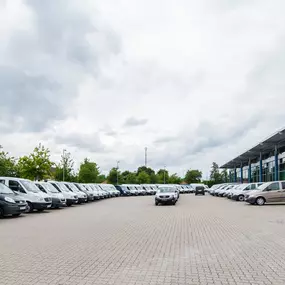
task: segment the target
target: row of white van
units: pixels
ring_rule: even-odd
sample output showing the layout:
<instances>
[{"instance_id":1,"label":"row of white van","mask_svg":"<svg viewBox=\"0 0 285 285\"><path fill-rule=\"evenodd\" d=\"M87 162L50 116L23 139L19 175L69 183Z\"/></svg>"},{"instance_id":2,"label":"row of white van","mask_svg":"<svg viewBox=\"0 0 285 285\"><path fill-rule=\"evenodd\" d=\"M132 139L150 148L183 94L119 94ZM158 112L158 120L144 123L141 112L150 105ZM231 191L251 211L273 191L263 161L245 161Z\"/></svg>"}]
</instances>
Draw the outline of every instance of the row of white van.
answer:
<instances>
[{"instance_id":1,"label":"row of white van","mask_svg":"<svg viewBox=\"0 0 285 285\"><path fill-rule=\"evenodd\" d=\"M87 184L64 182L53 181L35 182L25 179L9 177L0 177L0 217L11 215L14 216L18 216L24 212L43 211L50 208L57 208L79 204L102 199L105 198L120 196L120 192L113 185L107 184Z\"/></svg>"}]
</instances>

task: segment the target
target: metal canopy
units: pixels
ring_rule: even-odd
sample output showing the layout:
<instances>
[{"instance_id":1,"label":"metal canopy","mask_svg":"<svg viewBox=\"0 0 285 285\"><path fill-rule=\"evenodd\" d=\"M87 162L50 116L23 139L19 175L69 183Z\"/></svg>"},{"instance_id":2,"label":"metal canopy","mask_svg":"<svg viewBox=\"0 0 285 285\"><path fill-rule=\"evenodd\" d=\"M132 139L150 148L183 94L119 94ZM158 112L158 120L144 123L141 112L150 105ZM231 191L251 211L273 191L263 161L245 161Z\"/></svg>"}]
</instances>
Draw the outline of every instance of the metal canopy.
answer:
<instances>
[{"instance_id":1,"label":"metal canopy","mask_svg":"<svg viewBox=\"0 0 285 285\"><path fill-rule=\"evenodd\" d=\"M251 162L255 162L259 160L261 154L264 159L273 155L275 150L275 147L277 147L279 153L285 151L285 128L284 128L265 140L244 153L223 165L219 168L232 169L236 167L247 166L249 163L249 159Z\"/></svg>"}]
</instances>

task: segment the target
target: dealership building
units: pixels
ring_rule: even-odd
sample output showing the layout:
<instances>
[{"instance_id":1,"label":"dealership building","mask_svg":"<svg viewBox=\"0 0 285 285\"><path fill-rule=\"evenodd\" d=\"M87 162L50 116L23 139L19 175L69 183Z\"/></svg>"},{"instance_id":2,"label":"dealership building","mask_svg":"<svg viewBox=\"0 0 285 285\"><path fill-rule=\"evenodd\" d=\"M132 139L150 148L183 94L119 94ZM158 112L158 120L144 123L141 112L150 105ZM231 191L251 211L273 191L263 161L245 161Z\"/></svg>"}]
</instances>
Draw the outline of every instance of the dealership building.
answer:
<instances>
[{"instance_id":1,"label":"dealership building","mask_svg":"<svg viewBox=\"0 0 285 285\"><path fill-rule=\"evenodd\" d=\"M220 167L224 169L228 169L229 171L230 182L248 183L253 182L264 182L280 180L285 180L285 129L279 131L273 135L237 157Z\"/></svg>"}]
</instances>

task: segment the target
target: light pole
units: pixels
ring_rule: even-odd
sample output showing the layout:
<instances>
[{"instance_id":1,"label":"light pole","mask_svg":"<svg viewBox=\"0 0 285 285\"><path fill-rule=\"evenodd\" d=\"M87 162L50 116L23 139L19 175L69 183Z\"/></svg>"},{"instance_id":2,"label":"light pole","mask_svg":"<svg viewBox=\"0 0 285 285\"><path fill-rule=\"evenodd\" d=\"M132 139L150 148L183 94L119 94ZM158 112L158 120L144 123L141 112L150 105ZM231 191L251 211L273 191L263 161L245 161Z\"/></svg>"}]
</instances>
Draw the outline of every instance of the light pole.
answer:
<instances>
[{"instance_id":1,"label":"light pole","mask_svg":"<svg viewBox=\"0 0 285 285\"><path fill-rule=\"evenodd\" d=\"M148 150L146 146L145 148L145 167L147 167L147 150Z\"/></svg>"},{"instance_id":2,"label":"light pole","mask_svg":"<svg viewBox=\"0 0 285 285\"><path fill-rule=\"evenodd\" d=\"M166 166L164 164L164 184L166 184Z\"/></svg>"},{"instance_id":3,"label":"light pole","mask_svg":"<svg viewBox=\"0 0 285 285\"><path fill-rule=\"evenodd\" d=\"M65 179L65 155L66 149L63 149L63 156L62 154L63 162L63 183Z\"/></svg>"},{"instance_id":4,"label":"light pole","mask_svg":"<svg viewBox=\"0 0 285 285\"><path fill-rule=\"evenodd\" d=\"M117 161L117 185L119 185L119 171L118 173L119 169L119 165L120 161Z\"/></svg>"}]
</instances>

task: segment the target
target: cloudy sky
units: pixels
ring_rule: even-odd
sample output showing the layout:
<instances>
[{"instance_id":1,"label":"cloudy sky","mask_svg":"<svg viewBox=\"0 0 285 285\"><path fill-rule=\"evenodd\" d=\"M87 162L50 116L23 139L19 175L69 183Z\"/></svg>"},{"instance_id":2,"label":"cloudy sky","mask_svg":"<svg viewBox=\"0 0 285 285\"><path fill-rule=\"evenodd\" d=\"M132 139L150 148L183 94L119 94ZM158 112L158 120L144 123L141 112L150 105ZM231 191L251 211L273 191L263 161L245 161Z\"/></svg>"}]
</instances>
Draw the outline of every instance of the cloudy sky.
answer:
<instances>
[{"instance_id":1,"label":"cloudy sky","mask_svg":"<svg viewBox=\"0 0 285 285\"><path fill-rule=\"evenodd\" d=\"M0 0L0 100L0 144L15 157L27 154L40 142L51 149L53 160L59 161L62 150L67 149L75 159L77 167L85 156L97 162L104 172L120 162L121 169L134 169L144 163L144 147L148 147L149 165L156 169L166 166L171 171L182 175L186 169L195 168L202 169L206 178L212 162L223 163L249 148L285 125L285 33L284 0L202 0L198 1L180 0L48 0Z\"/></svg>"}]
</instances>

